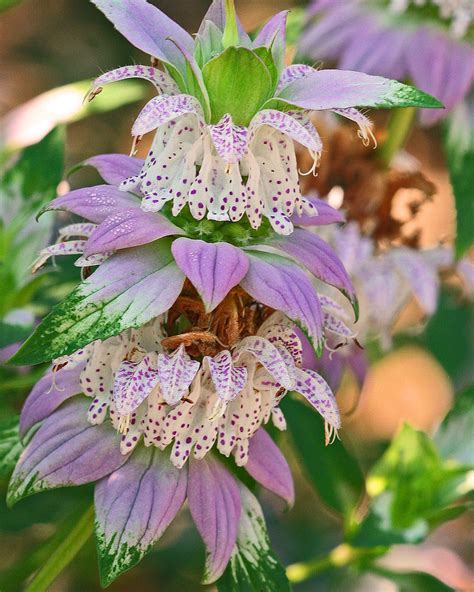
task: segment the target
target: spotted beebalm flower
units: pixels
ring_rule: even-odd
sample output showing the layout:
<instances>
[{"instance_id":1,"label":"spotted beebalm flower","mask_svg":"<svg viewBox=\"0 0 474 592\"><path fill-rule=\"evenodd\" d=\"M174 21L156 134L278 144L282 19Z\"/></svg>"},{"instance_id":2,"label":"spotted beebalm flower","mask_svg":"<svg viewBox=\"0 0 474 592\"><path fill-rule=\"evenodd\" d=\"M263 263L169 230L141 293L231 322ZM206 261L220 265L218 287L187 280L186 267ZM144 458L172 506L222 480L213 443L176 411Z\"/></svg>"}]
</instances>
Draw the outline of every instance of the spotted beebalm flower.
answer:
<instances>
[{"instance_id":1,"label":"spotted beebalm flower","mask_svg":"<svg viewBox=\"0 0 474 592\"><path fill-rule=\"evenodd\" d=\"M300 43L300 53L315 59L334 60L341 67L412 82L417 86L439 98L445 104L446 110L421 110L421 120L423 124L430 125L445 117L469 95L474 83L474 10L472 0L379 0L372 2L361 0L313 0L308 11L309 23Z\"/></svg>"},{"instance_id":2,"label":"spotted beebalm flower","mask_svg":"<svg viewBox=\"0 0 474 592\"><path fill-rule=\"evenodd\" d=\"M137 138L157 129L151 150L141 171L123 183L123 190L140 190L143 195L142 206L144 211L158 212L169 203L175 216L188 206L193 218L237 222L246 217L252 228L258 229L266 217L277 233L290 234L292 230L291 215L314 214L313 205L302 197L299 188L294 141L306 147L313 157L315 170L322 148L322 141L308 116L311 111L331 110L356 122L364 141L370 141L370 122L356 107L387 107L410 105L440 106L439 102L415 89L390 80L350 71L327 70L319 71L301 64L285 66L285 34L287 11L278 14L267 23L252 41L240 26L231 1L214 0L195 38L191 36L157 9L143 0L92 0L129 41L161 63L163 70L145 66L123 67L100 76L95 82L89 98L94 97L107 83L134 77L144 78L153 83L159 94L146 105L135 122L132 133Z\"/></svg>"},{"instance_id":3,"label":"spotted beebalm flower","mask_svg":"<svg viewBox=\"0 0 474 592\"><path fill-rule=\"evenodd\" d=\"M97 481L95 500L99 548L108 563L103 578L106 584L125 568L134 564L163 533L187 498L194 521L207 547L208 553L205 581L212 582L221 575L235 549L241 515L248 511L247 504L262 518L257 501L217 460L217 452L227 457L233 455L237 465L244 466L252 478L290 504L293 500L293 483L287 463L262 426L271 420L278 429L285 429L285 419L278 405L288 389L300 394L322 415L330 431L341 427L335 398L327 384L316 372L302 368L302 345L294 326L280 313L275 313L262 323L256 334L240 338L232 347L204 357L199 361L188 355L184 343L170 354L165 345L173 342L166 339L169 317L158 317L140 329L127 331L104 341L97 341L67 357L56 360L52 368L35 387L26 402L21 415L20 430L24 434L38 423L43 422L19 460L10 485L10 502L32 493L60 486Z\"/></svg>"}]
</instances>

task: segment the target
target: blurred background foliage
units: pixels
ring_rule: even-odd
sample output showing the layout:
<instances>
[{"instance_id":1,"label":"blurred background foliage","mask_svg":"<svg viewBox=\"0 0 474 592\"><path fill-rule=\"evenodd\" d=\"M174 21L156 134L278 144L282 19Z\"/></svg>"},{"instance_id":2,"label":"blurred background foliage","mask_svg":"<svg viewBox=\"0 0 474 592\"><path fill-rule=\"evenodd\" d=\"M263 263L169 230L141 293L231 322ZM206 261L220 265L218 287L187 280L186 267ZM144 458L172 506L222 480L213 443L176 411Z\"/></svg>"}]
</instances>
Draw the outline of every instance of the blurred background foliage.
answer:
<instances>
[{"instance_id":1,"label":"blurred background foliage","mask_svg":"<svg viewBox=\"0 0 474 592\"><path fill-rule=\"evenodd\" d=\"M268 494L262 498L273 545L296 591L339 590L434 592L453 589L427 573L426 565L458 574L455 556L467 570L474 568L472 493L474 474L474 376L473 309L456 284L445 285L437 312L420 334L395 336L395 349L388 355L369 347L373 365L361 391L347 374L337 396L345 418L340 440L324 447L324 425L313 411L289 395L282 404L290 430L278 438L295 474L297 493L295 509L285 514ZM151 91L139 82L118 83L90 104L82 104L90 82L99 72L143 59L86 0L0 0L0 61L2 67L0 161L2 166L0 215L0 347L3 359L27 336L36 322L80 281L80 273L68 256L32 277L29 270L38 252L64 223L63 214L35 219L39 209L59 192L95 182L95 173L85 168L67 177L69 168L96 153L129 152L132 119ZM11 592L27 589L25 582L43 565L68 534L93 495L90 486L42 493L7 510L4 500L9 474L20 451L16 419L25 396L45 369L0 367L0 382L0 591ZM427 245L454 241L454 191L458 213L457 252L465 253L473 241L472 187L473 153L459 154L449 148L449 130L414 133L408 149L420 159L428 177L438 185L438 193L421 220ZM199 585L204 549L186 514L182 513L156 548L140 565L110 586L110 590L196 591L204 589ZM93 539L86 543L72 563L48 589L72 592L100 590ZM156 5L193 32L209 4L207 0L155 1ZM252 29L270 14L293 5L287 1L243 0L237 3L246 28ZM442 548L450 554L425 558L420 553ZM446 162L442 154L443 136L448 147ZM292 35L296 36L298 19L293 20ZM220 592L229 592L224 582L218 586ZM403 563L404 552L413 559Z\"/></svg>"}]
</instances>

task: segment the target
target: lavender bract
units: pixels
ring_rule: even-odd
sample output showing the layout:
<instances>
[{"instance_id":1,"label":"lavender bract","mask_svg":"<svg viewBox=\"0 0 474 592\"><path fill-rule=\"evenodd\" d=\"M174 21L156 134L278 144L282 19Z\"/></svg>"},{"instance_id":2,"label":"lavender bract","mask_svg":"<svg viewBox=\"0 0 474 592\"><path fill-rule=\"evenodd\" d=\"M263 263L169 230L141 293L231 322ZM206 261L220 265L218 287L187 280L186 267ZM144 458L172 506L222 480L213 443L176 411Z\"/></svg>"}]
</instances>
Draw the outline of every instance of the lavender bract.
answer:
<instances>
[{"instance_id":1,"label":"lavender bract","mask_svg":"<svg viewBox=\"0 0 474 592\"><path fill-rule=\"evenodd\" d=\"M339 1L314 0L308 10L309 23L301 39L299 49L302 54L316 59L335 60L340 67L403 80L409 80L422 89L438 97L446 107L446 111L422 110L420 115L423 125L431 125L441 120L463 102L472 91L474 80L474 34L473 29L474 9L471 1L429 0L418 1L402 0L367 2L361 0Z\"/></svg>"}]
</instances>

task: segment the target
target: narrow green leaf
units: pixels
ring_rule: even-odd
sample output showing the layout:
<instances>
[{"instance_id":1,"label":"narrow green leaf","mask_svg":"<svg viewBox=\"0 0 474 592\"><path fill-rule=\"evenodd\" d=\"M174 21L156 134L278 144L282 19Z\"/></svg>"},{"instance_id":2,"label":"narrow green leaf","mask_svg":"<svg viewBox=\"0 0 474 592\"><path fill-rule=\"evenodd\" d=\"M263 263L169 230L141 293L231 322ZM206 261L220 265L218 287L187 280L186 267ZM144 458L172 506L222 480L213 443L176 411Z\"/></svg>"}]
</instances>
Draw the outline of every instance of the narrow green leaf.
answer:
<instances>
[{"instance_id":1,"label":"narrow green leaf","mask_svg":"<svg viewBox=\"0 0 474 592\"><path fill-rule=\"evenodd\" d=\"M452 592L452 588L447 586L429 574L421 573L399 573L393 572L380 568L372 568L369 570L391 581L396 585L398 592Z\"/></svg>"},{"instance_id":2,"label":"narrow green leaf","mask_svg":"<svg viewBox=\"0 0 474 592\"><path fill-rule=\"evenodd\" d=\"M454 142L447 131L444 136L444 142L449 172L455 198L457 217L457 232L455 245L457 254L460 258L471 247L474 242L474 200L472 197L472 189L474 186L474 134L469 143L468 149L464 151L459 149L458 142Z\"/></svg>"},{"instance_id":3,"label":"narrow green leaf","mask_svg":"<svg viewBox=\"0 0 474 592\"><path fill-rule=\"evenodd\" d=\"M113 256L99 267L93 275L80 285L62 302L55 307L12 359L12 363L17 365L36 364L70 354L97 339L104 340L129 328L140 326L168 310L180 293L185 277L174 262L170 249L171 239L163 239L148 246L125 250Z\"/></svg>"},{"instance_id":4,"label":"narrow green leaf","mask_svg":"<svg viewBox=\"0 0 474 592\"><path fill-rule=\"evenodd\" d=\"M208 91L211 105L212 123L217 123L227 112L231 115L235 124L245 126L249 124L252 118L271 95L273 88L271 74L262 60L253 52L246 48L229 47L217 57L208 62L203 69L204 82Z\"/></svg>"},{"instance_id":5,"label":"narrow green leaf","mask_svg":"<svg viewBox=\"0 0 474 592\"><path fill-rule=\"evenodd\" d=\"M0 420L0 478L7 477L14 468L23 448L20 439L18 426L19 426L19 416L15 416Z\"/></svg>"},{"instance_id":6,"label":"narrow green leaf","mask_svg":"<svg viewBox=\"0 0 474 592\"><path fill-rule=\"evenodd\" d=\"M468 436L474 434L474 385L464 392L458 395L455 404L439 428L434 439L439 451L442 457L448 460L454 460L467 466L474 468L474 439Z\"/></svg>"},{"instance_id":7,"label":"narrow green leaf","mask_svg":"<svg viewBox=\"0 0 474 592\"><path fill-rule=\"evenodd\" d=\"M242 512L236 548L224 573L217 583L218 592L291 592L291 588L284 569L271 549L264 518L261 508L256 498L248 489L241 485Z\"/></svg>"},{"instance_id":8,"label":"narrow green leaf","mask_svg":"<svg viewBox=\"0 0 474 592\"><path fill-rule=\"evenodd\" d=\"M364 491L364 478L356 459L348 453L341 441L337 440L326 448L325 443L324 425L321 419L314 411L304 404L288 396L283 401L281 405L289 426L293 440L310 480L325 503L336 511L347 515L355 508Z\"/></svg>"},{"instance_id":9,"label":"narrow green leaf","mask_svg":"<svg viewBox=\"0 0 474 592\"><path fill-rule=\"evenodd\" d=\"M47 592L54 581L69 564L92 535L94 518L94 509L91 505L79 519L77 523L73 526L69 533L58 545L51 553L47 560L26 588L24 592Z\"/></svg>"}]
</instances>

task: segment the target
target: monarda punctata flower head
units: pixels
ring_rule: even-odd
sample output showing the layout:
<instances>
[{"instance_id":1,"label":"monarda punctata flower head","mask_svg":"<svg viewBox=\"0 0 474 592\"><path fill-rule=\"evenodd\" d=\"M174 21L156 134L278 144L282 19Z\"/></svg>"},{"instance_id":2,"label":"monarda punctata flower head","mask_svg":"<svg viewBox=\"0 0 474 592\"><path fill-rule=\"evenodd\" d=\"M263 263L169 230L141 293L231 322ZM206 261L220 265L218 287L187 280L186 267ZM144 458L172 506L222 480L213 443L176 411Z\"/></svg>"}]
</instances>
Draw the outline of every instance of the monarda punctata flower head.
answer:
<instances>
[{"instance_id":1,"label":"monarda punctata flower head","mask_svg":"<svg viewBox=\"0 0 474 592\"><path fill-rule=\"evenodd\" d=\"M139 66L120 68L97 78L91 93L91 99L107 83L131 77L146 78L154 84L159 94L147 104L136 120L132 133L136 138L158 129L151 150L142 171L122 183L125 190L140 190L143 195L142 208L146 211L160 211L169 203L174 216L187 207L194 218L236 222L246 218L253 229L258 229L266 217L276 232L289 235L292 231L291 214L314 214L313 205L300 195L293 140L310 150L316 167L323 144L308 116L311 111L331 110L357 122L364 140L369 141L370 121L354 107L387 107L417 105L440 107L439 102L415 89L397 82L356 72L333 70L318 71L308 66L297 64L285 67L285 32L287 12L279 13L266 24L253 40L242 30L231 1L214 0L195 39L144 0L95 0L96 4L130 42L156 59L163 66L163 71L153 67Z\"/></svg>"},{"instance_id":2,"label":"monarda punctata flower head","mask_svg":"<svg viewBox=\"0 0 474 592\"><path fill-rule=\"evenodd\" d=\"M331 247L307 227L343 222L341 214L319 199L300 196L293 140L307 146L316 161L322 143L307 114L328 108L356 121L366 139L371 124L355 107L411 105L438 106L437 100L399 83L354 72L317 71L305 65L284 66L286 12L275 16L253 40L241 29L231 1L214 1L195 39L144 0L98 0L94 2L130 41L153 57L155 65L126 67L100 77L92 89L91 98L109 81L131 77L149 78L160 94L143 109L132 130L135 136L158 130L146 160L116 154L93 157L84 163L96 167L106 183L59 196L45 209L67 211L84 219L60 229L58 242L41 251L34 270L61 253L77 255L84 281L50 313L12 360L20 365L53 361L49 371L36 385L25 404L20 427L28 443L16 467L9 488L9 502L49 488L95 482L96 530L103 584L135 565L161 536L187 498L193 519L207 547L206 584L220 578L230 561L232 577L244 583L257 578L261 589L276 589L275 579L288 583L272 553L257 500L234 474L243 466L250 477L291 504L294 488L286 461L263 427L271 422L281 430L286 426L279 402L290 392L303 397L324 419L328 444L340 427L340 417L332 390L321 376L303 363L303 348L309 344L319 353L336 343L351 343L355 338L346 309L320 289L329 283L350 302L357 317L357 300L350 278Z\"/></svg>"},{"instance_id":3,"label":"monarda punctata flower head","mask_svg":"<svg viewBox=\"0 0 474 592\"><path fill-rule=\"evenodd\" d=\"M474 3L470 0L377 0L373 2L362 0L350 0L343 2L336 0L313 0L308 11L308 25L300 41L299 49L302 55L315 59L334 60L341 67L413 82L418 87L436 96L444 103L446 110L421 110L421 122L425 125L434 124L447 115L469 95L474 85Z\"/></svg>"}]
</instances>

